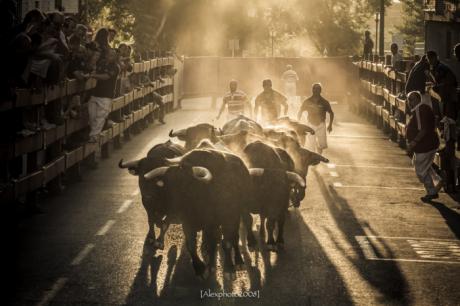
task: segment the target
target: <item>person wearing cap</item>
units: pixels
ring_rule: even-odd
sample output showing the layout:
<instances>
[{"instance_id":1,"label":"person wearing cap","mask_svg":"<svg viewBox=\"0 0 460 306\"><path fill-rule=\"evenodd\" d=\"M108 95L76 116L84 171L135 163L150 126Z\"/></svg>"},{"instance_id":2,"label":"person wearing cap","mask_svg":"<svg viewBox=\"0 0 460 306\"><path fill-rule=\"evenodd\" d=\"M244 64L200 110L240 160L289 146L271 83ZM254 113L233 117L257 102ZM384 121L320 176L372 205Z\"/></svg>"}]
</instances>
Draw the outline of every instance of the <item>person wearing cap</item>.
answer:
<instances>
[{"instance_id":1,"label":"person wearing cap","mask_svg":"<svg viewBox=\"0 0 460 306\"><path fill-rule=\"evenodd\" d=\"M245 110L248 109L247 115L252 118L252 108L247 96L244 92L238 89L238 82L235 80L231 80L229 84L230 91L223 97L223 102L216 119L219 120L226 107L228 112L227 121L235 118L240 115L246 115Z\"/></svg>"},{"instance_id":2,"label":"person wearing cap","mask_svg":"<svg viewBox=\"0 0 460 306\"><path fill-rule=\"evenodd\" d=\"M307 137L307 141L308 149L321 154L323 150L327 148L327 137L326 130L330 133L332 131L332 127L334 116L330 103L326 99L321 96L322 87L320 83L315 83L312 87L312 96L303 101L302 105L298 113L298 120L300 121L304 112L308 112L307 121L309 126L315 130L315 134L309 134ZM329 125L326 129L326 113L329 113Z\"/></svg>"},{"instance_id":3,"label":"person wearing cap","mask_svg":"<svg viewBox=\"0 0 460 306\"><path fill-rule=\"evenodd\" d=\"M287 65L286 68L287 70L283 73L281 78L284 82L284 92L287 97L291 101L295 100L297 95L296 92L296 83L299 79L298 75L297 74L293 69L292 65Z\"/></svg>"},{"instance_id":4,"label":"person wearing cap","mask_svg":"<svg viewBox=\"0 0 460 306\"><path fill-rule=\"evenodd\" d=\"M256 97L255 102L255 119L257 120L260 111L261 109L262 121L265 123L271 123L275 121L280 115L281 111L281 105L284 109L284 116L286 116L288 112L287 98L283 95L277 91L272 88L272 81L269 79L267 79L262 82L263 87L263 91Z\"/></svg>"},{"instance_id":5,"label":"person wearing cap","mask_svg":"<svg viewBox=\"0 0 460 306\"><path fill-rule=\"evenodd\" d=\"M411 114L407 127L407 139L409 143L408 151L411 155L413 152L412 160L415 170L417 176L426 189L427 194L420 199L424 202L428 202L434 199L438 198L438 193L442 186L442 180L432 167L437 150L439 146L439 139L436 132L435 117L433 112L430 106L422 102L422 97L419 91L413 91L408 94L407 98Z\"/></svg>"}]
</instances>

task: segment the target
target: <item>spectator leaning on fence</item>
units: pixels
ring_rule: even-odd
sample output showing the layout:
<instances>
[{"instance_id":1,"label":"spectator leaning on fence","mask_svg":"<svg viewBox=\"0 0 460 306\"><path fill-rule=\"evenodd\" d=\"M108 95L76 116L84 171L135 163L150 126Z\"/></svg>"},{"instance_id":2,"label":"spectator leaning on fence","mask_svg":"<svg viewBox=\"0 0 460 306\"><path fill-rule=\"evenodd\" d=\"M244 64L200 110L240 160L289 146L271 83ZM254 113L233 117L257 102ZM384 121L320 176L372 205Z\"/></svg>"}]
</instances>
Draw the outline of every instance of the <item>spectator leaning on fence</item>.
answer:
<instances>
[{"instance_id":1,"label":"spectator leaning on fence","mask_svg":"<svg viewBox=\"0 0 460 306\"><path fill-rule=\"evenodd\" d=\"M423 103L419 92L413 91L408 94L408 103L411 114L407 127L407 139L409 143L409 152L413 154L413 163L417 177L424 184L427 194L421 198L422 201L427 202L432 200L438 198L438 193L442 186L442 180L432 167L437 150L439 146L439 140L436 132L435 119L432 109L427 105Z\"/></svg>"},{"instance_id":2,"label":"spectator leaning on fence","mask_svg":"<svg viewBox=\"0 0 460 306\"><path fill-rule=\"evenodd\" d=\"M88 102L90 133L90 142L97 142L106 120L111 110L112 100L114 97L117 79L119 74L119 68L117 62L117 55L115 50L108 48L103 52L98 64L96 72L91 74L90 77L94 78L98 81Z\"/></svg>"},{"instance_id":3,"label":"spectator leaning on fence","mask_svg":"<svg viewBox=\"0 0 460 306\"><path fill-rule=\"evenodd\" d=\"M402 60L403 60L402 56L399 52L399 48L397 44L396 43L392 43L391 46L391 61L392 69L396 71L401 71Z\"/></svg>"}]
</instances>

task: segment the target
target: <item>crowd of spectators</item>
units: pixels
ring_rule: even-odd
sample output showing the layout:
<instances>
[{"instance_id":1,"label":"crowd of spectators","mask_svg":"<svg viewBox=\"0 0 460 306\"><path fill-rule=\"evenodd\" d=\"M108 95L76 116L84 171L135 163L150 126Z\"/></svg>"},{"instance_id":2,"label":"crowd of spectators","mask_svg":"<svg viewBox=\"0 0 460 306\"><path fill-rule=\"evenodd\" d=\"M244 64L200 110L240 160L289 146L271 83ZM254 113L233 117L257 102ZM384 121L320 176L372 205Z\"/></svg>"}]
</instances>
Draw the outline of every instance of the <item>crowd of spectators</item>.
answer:
<instances>
[{"instance_id":1,"label":"crowd of spectators","mask_svg":"<svg viewBox=\"0 0 460 306\"><path fill-rule=\"evenodd\" d=\"M79 118L82 104L88 102L89 123L91 131L85 140L95 142L103 127L111 122L106 120L111 109L111 99L132 90L132 83L133 60L141 60L142 55L134 53L131 46L125 43L113 44L117 33L114 29L102 28L95 31L72 16L66 16L60 11L45 13L37 9L30 10L19 23L15 18L14 5L8 6L6 2L2 2L3 7L2 16L3 27L0 36L3 42L2 57L7 59L1 73L0 104L18 99L17 93L22 90L37 94L43 94L45 102L42 107L19 108L8 120L9 132L5 137L26 137L34 134L41 130L47 130L63 124L67 118ZM84 92L69 98L48 101L48 91L62 84L64 79L75 79L83 83L92 78L96 80L96 86L91 92ZM154 94L158 104L162 107L161 95ZM15 133L11 133L11 126L14 126ZM150 82L146 74L144 82Z\"/></svg>"},{"instance_id":2,"label":"crowd of spectators","mask_svg":"<svg viewBox=\"0 0 460 306\"><path fill-rule=\"evenodd\" d=\"M430 111L424 112L428 114L424 120L417 112L417 116L421 118L422 124L432 125L436 127L445 143L441 148L438 144L433 152L431 146L421 148L417 145L425 141L426 137L413 132L412 139L408 139L410 153L418 153L419 159L421 154L434 153L429 155L428 162L420 164L424 170L431 169L425 165L433 162L435 152L439 152L441 159L441 168L444 172L444 179L442 183L448 192L456 192L457 179L457 160L455 152L460 150L460 115L458 81L453 70L439 60L438 55L435 51L429 51L423 56L416 55L412 58L403 58L396 43L391 43L391 52L386 61L386 67L397 72L405 72L407 76L404 90L397 93L400 99L407 100L409 109L410 118L409 123L418 122L414 115L421 105L429 107ZM433 175L427 175L425 171L419 175L420 180L427 186L427 195L425 199L429 199L437 197L432 177ZM366 33L363 45L364 49L363 54L364 59L370 58L371 50L368 33ZM460 62L460 43L453 48L454 57ZM406 113L398 112L398 121L406 122ZM434 92L438 97L440 103L433 103L432 98ZM437 143L432 139L427 139L427 143ZM413 101L408 101L409 94ZM432 92L427 91L428 87Z\"/></svg>"}]
</instances>

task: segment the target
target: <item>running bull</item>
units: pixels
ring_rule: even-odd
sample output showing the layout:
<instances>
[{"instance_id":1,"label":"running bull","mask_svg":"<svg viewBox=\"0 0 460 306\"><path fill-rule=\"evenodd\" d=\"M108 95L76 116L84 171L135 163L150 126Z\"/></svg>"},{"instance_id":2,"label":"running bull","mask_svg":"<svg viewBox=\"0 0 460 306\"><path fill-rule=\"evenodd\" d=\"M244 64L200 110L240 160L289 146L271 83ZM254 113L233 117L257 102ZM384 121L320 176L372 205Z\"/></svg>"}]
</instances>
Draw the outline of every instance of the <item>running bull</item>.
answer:
<instances>
[{"instance_id":1,"label":"running bull","mask_svg":"<svg viewBox=\"0 0 460 306\"><path fill-rule=\"evenodd\" d=\"M181 156L185 153L185 149L179 145L168 141L164 143L155 145L147 154L145 158L138 160L124 162L122 158L119 163L119 167L123 169L128 169L131 174L138 176L139 186L142 198L142 203L147 213L148 221L149 225L148 240L154 243L154 247L160 249L164 249L164 236L169 226L171 213L168 195L163 188L145 179L143 175L154 169L166 165L165 159ZM160 228L160 232L159 236L155 241L155 225Z\"/></svg>"},{"instance_id":2,"label":"running bull","mask_svg":"<svg viewBox=\"0 0 460 306\"><path fill-rule=\"evenodd\" d=\"M285 215L289 206L290 194L291 189L296 185L305 188L305 181L297 173L288 170L293 168L293 163L289 156L284 150L270 146L260 141L256 141L247 145L244 151L245 157L249 165L249 171L252 177L255 202L250 207L250 213L260 214L261 219L260 234L263 238L265 234L265 219L267 219L266 225L268 237L266 242L268 249L273 250L284 247L284 229ZM243 221L247 230L247 235L248 247L253 247L255 244L255 238L252 229L252 216L248 213L243 216ZM276 222L278 226L278 233L276 243L274 237L274 231Z\"/></svg>"},{"instance_id":3,"label":"running bull","mask_svg":"<svg viewBox=\"0 0 460 306\"><path fill-rule=\"evenodd\" d=\"M223 233L224 271L226 277L235 275L235 266L243 266L243 260L238 246L239 240L239 226L243 208L251 205L251 178L248 170L242 160L237 156L230 153L207 148L193 150L181 157L169 160L170 166L164 166L156 168L144 175L145 179L149 180L162 187L171 200L171 207L178 215L181 221L186 240L186 245L192 259L193 268L198 277L205 278L214 270L217 244ZM198 231L203 231L203 237L204 251L208 262L206 266L198 256L196 236ZM232 249L234 253L234 262L232 258Z\"/></svg>"}]
</instances>

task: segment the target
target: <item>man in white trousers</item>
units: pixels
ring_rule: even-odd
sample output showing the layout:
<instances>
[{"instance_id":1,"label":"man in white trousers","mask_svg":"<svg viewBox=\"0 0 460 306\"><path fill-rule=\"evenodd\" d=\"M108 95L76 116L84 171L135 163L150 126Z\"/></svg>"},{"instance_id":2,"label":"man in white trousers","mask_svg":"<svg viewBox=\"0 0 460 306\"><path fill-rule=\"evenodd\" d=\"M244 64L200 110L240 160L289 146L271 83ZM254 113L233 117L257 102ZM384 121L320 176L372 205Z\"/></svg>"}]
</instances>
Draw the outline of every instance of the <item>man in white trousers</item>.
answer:
<instances>
[{"instance_id":1,"label":"man in white trousers","mask_svg":"<svg viewBox=\"0 0 460 306\"><path fill-rule=\"evenodd\" d=\"M112 103L115 93L116 83L120 69L117 63L117 53L112 49L107 49L102 57L95 72L90 75L90 76L98 81L89 100L88 105L90 132L89 136L90 138L89 142L97 142L99 135L103 129L106 120L111 110Z\"/></svg>"},{"instance_id":2,"label":"man in white trousers","mask_svg":"<svg viewBox=\"0 0 460 306\"><path fill-rule=\"evenodd\" d=\"M282 79L284 82L284 90L285 95L290 99L295 99L297 95L296 90L296 84L298 80L299 82L299 78L297 74L293 69L292 65L287 65L286 68L287 69L282 75Z\"/></svg>"},{"instance_id":3,"label":"man in white trousers","mask_svg":"<svg viewBox=\"0 0 460 306\"><path fill-rule=\"evenodd\" d=\"M326 131L330 133L332 131L332 127L334 116L330 103L324 98L321 95L322 88L320 83L315 83L312 87L312 96L304 100L298 114L298 120L301 120L303 112L308 112L307 121L308 125L315 130L315 135L307 134L307 146L309 150L321 154L323 150L327 148L327 135ZM326 113L329 113L329 123L326 129Z\"/></svg>"}]
</instances>

